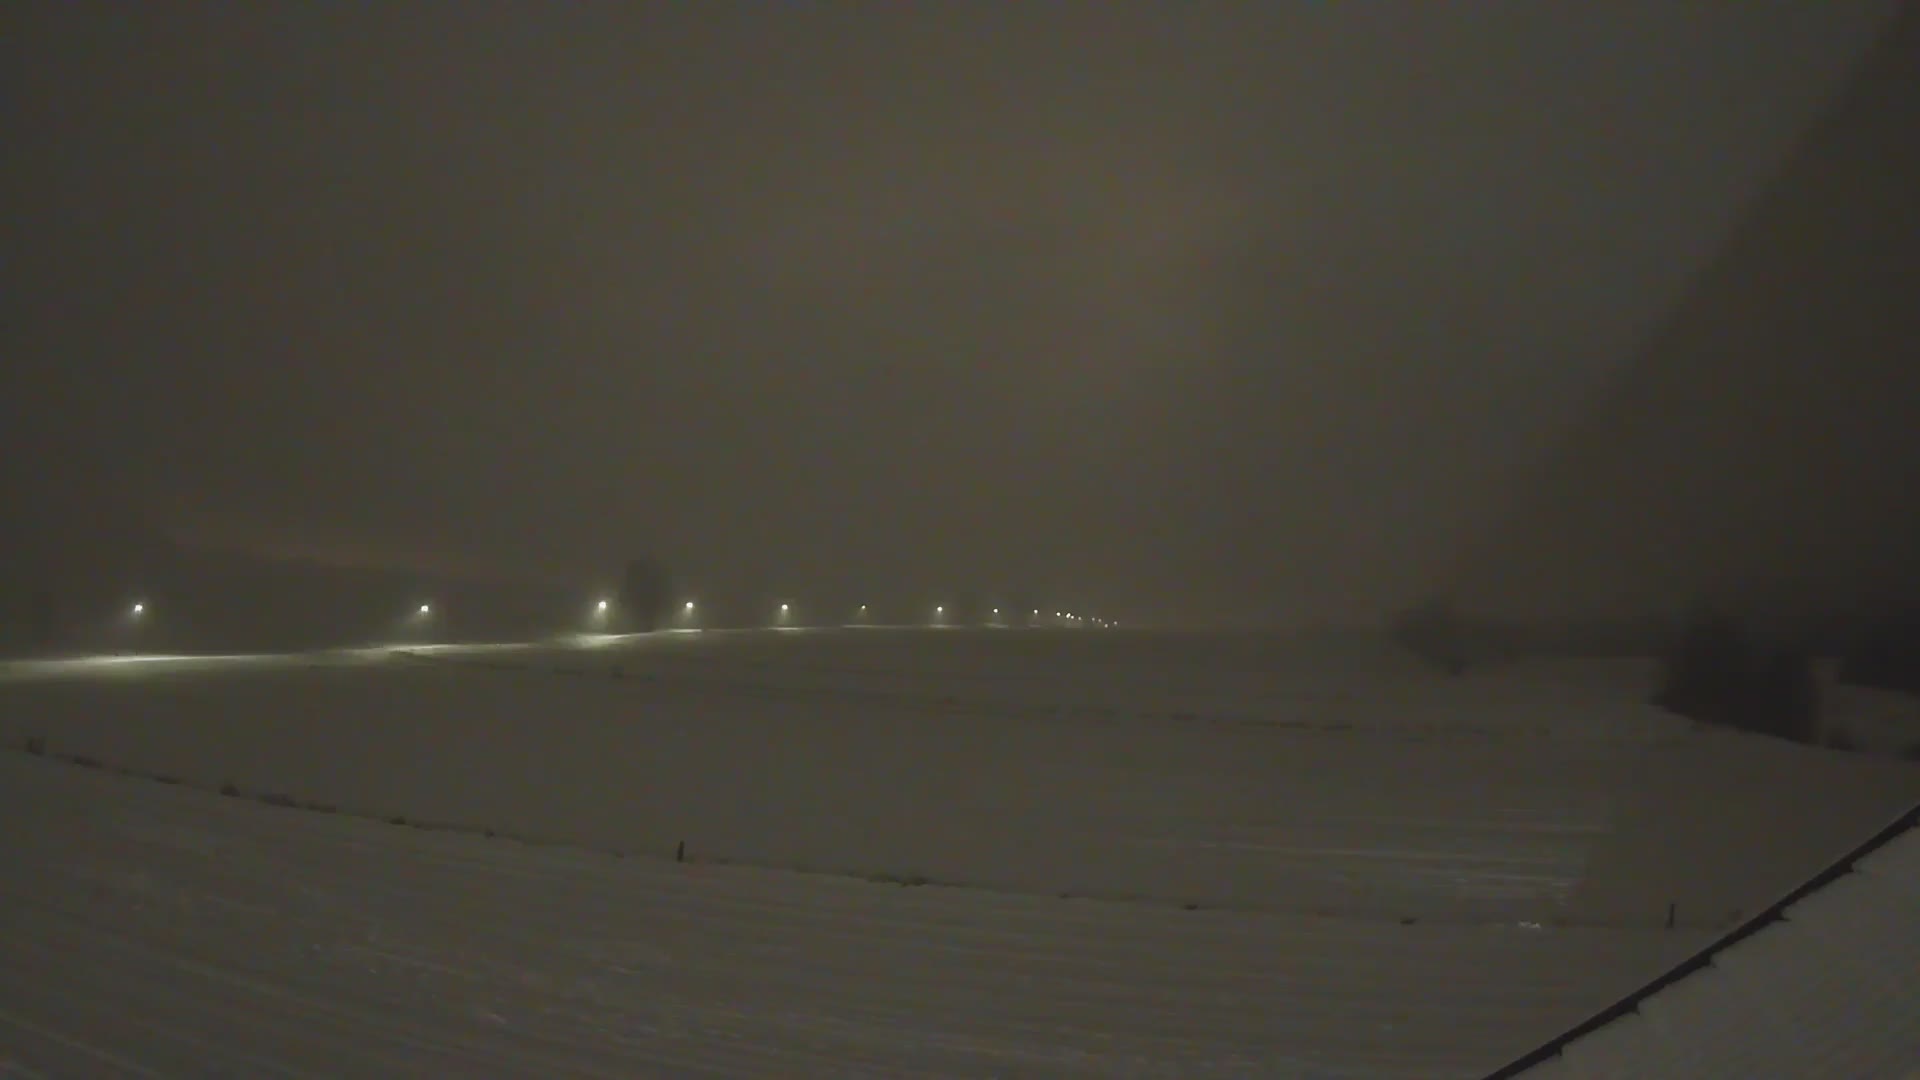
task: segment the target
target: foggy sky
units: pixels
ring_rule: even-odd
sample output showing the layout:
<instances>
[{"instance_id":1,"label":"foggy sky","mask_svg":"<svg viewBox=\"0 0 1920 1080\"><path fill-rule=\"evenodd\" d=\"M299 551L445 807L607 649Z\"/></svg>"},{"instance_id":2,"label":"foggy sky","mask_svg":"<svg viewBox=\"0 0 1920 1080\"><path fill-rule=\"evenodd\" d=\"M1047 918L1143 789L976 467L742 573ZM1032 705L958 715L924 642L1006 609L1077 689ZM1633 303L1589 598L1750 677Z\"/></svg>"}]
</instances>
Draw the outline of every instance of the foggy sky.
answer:
<instances>
[{"instance_id":1,"label":"foggy sky","mask_svg":"<svg viewBox=\"0 0 1920 1080\"><path fill-rule=\"evenodd\" d=\"M1480 613L1596 612L1681 615L1704 604L1747 616L1898 616L1920 603L1914 555L1920 548L1920 448L1913 419L1920 414L1920 367L1913 352L1920 330L1920 5L1907 0L1725 240L1627 364L1615 371L1504 513L1492 519L1481 543L1469 545L1448 594Z\"/></svg>"},{"instance_id":2,"label":"foggy sky","mask_svg":"<svg viewBox=\"0 0 1920 1080\"><path fill-rule=\"evenodd\" d=\"M183 535L266 550L532 574L583 574L652 550L689 578L750 578L775 588L1043 594L1124 618L1259 620L1368 613L1418 592L1676 298L1892 8L1877 2L1615 3L770 5L766 4L10 5L5 50L9 201L4 443L10 482L128 507Z\"/></svg>"}]
</instances>

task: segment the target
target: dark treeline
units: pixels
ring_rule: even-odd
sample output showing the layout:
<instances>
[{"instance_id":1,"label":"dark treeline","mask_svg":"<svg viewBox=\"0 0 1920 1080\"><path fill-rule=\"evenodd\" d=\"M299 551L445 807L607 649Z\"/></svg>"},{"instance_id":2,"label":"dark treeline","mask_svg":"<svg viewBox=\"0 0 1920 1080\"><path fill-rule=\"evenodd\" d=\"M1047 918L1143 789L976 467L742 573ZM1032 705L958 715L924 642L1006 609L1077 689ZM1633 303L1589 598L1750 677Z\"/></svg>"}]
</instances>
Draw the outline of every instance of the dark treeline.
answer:
<instances>
[{"instance_id":1,"label":"dark treeline","mask_svg":"<svg viewBox=\"0 0 1920 1080\"><path fill-rule=\"evenodd\" d=\"M1737 728L1808 744L1830 741L1821 716L1819 662L1830 662L1837 683L1920 695L1920 613L1906 617L1742 615L1703 604L1687 616L1520 622L1479 618L1462 613L1444 600L1432 600L1401 614L1390 627L1397 643L1440 669L1458 677L1479 668L1530 658L1642 657L1659 660L1659 675L1648 700L1657 706L1701 723Z\"/></svg>"}]
</instances>

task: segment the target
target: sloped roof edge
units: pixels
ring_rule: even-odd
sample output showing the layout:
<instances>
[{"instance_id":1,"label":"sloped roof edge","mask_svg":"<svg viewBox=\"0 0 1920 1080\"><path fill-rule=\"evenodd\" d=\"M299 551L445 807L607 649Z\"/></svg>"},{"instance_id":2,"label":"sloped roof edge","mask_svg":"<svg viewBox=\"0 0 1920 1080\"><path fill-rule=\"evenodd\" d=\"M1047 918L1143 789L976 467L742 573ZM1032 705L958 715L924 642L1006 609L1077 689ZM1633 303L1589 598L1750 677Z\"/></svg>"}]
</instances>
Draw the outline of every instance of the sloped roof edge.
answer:
<instances>
[{"instance_id":1,"label":"sloped roof edge","mask_svg":"<svg viewBox=\"0 0 1920 1080\"><path fill-rule=\"evenodd\" d=\"M1743 941L1780 924L1789 908L1854 872L1856 864L1909 831L1920 827L1920 804L1916 804L1893 821L1801 885L1660 976L1562 1034L1487 1075L1486 1080L1509 1080L1558 1057L1570 1044L1638 1011L1643 1003L1660 992L1710 967L1716 956Z\"/></svg>"}]
</instances>

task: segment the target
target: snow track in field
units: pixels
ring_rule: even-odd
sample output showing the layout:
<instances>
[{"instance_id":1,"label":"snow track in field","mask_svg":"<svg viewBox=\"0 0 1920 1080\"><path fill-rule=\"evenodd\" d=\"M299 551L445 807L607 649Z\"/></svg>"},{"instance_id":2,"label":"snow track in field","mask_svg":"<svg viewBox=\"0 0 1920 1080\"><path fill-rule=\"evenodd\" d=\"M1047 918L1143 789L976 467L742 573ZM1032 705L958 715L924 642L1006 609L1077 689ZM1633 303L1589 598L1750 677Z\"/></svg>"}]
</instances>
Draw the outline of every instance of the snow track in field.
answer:
<instances>
[{"instance_id":1,"label":"snow track in field","mask_svg":"<svg viewBox=\"0 0 1920 1080\"><path fill-rule=\"evenodd\" d=\"M1692 933L1432 926L902 888L807 875L598 856L286 810L9 753L0 757L0 812L7 822L0 906L0 1058L20 1075L485 1076L1472 1076L1605 1004L1702 942Z\"/></svg>"}]
</instances>

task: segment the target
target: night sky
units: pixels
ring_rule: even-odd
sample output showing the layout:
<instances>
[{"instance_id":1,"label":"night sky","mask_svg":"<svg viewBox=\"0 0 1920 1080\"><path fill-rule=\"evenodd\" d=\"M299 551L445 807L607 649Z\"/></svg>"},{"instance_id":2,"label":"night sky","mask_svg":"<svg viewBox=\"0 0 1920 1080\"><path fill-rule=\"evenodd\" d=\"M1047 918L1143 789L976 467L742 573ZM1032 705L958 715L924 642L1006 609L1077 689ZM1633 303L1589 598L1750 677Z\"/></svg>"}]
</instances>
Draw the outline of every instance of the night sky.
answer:
<instances>
[{"instance_id":1,"label":"night sky","mask_svg":"<svg viewBox=\"0 0 1920 1080\"><path fill-rule=\"evenodd\" d=\"M1244 621L1365 615L1420 593L1672 305L1893 8L1879 2L1052 4L9 4L4 35L7 214L3 449L9 491L65 508L110 507L187 539L270 552L530 575L584 575L652 550L687 578L755 580L791 589L1045 594L1123 618Z\"/></svg>"}]
</instances>

